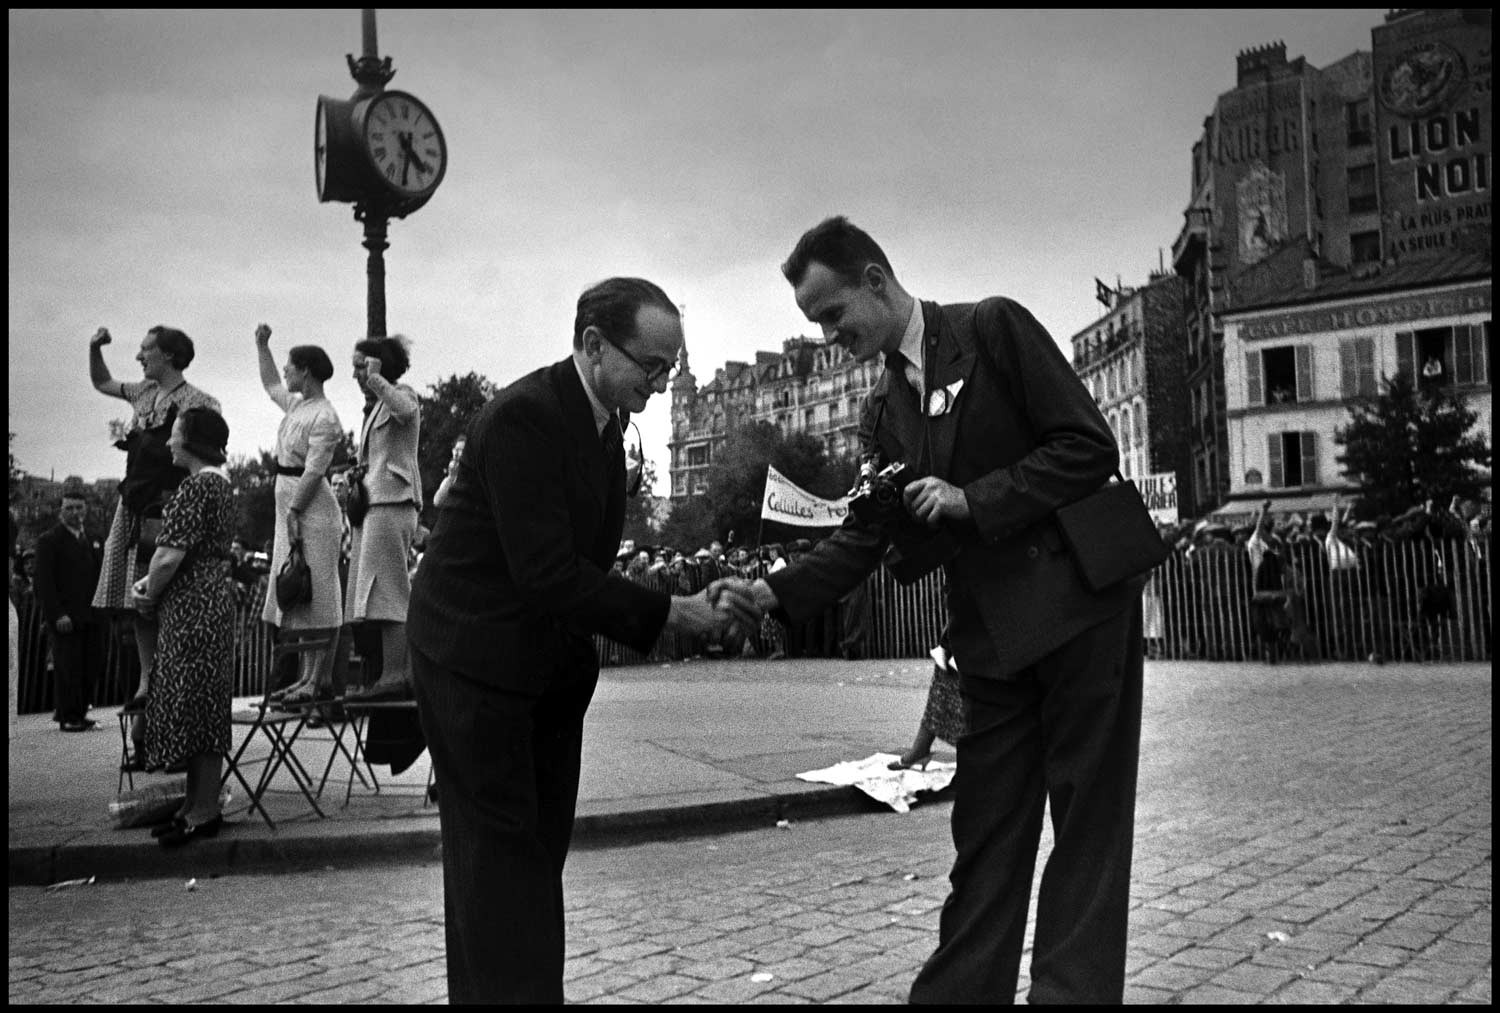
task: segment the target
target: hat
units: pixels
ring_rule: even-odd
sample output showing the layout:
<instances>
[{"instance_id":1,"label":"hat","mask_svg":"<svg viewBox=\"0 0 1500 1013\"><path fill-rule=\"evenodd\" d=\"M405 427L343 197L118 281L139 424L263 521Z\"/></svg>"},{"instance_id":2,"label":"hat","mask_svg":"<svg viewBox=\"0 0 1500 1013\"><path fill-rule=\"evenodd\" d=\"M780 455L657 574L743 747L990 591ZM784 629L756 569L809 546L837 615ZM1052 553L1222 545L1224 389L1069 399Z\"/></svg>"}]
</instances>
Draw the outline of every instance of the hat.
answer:
<instances>
[{"instance_id":1,"label":"hat","mask_svg":"<svg viewBox=\"0 0 1500 1013\"><path fill-rule=\"evenodd\" d=\"M705 547L706 548L700 548L694 555L694 559L704 559L713 558L713 553Z\"/></svg>"}]
</instances>

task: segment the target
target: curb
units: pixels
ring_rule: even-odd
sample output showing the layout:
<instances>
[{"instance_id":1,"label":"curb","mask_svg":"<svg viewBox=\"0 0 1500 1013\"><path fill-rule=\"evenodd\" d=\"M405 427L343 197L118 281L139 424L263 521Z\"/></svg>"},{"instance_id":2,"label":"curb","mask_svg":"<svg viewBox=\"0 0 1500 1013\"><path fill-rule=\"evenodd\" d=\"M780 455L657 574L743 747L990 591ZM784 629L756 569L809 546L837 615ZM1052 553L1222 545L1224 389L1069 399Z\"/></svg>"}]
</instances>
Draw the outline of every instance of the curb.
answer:
<instances>
[{"instance_id":1,"label":"curb","mask_svg":"<svg viewBox=\"0 0 1500 1013\"><path fill-rule=\"evenodd\" d=\"M385 821L351 824L348 832L324 831L328 824L305 824L267 838L214 837L179 849L165 850L148 838L119 843L83 843L9 848L9 886L43 886L75 879L207 878L232 873L281 873L302 871L312 867L354 867L418 861L435 861L441 858L441 832L435 824L417 829L391 829ZM579 816L575 822L572 844L575 849L593 849L770 827L780 821L890 811L853 787L830 787L782 795ZM951 788L922 796L927 803L951 800Z\"/></svg>"}]
</instances>

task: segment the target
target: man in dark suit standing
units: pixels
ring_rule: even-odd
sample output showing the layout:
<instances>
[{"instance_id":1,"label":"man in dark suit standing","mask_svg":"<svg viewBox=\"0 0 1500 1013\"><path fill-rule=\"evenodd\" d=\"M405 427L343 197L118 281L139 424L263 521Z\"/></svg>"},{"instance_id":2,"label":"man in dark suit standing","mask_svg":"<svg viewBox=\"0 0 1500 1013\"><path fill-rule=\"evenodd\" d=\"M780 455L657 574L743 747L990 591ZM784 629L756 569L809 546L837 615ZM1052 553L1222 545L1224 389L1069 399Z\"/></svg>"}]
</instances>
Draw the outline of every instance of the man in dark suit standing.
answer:
<instances>
[{"instance_id":1,"label":"man in dark suit standing","mask_svg":"<svg viewBox=\"0 0 1500 1013\"><path fill-rule=\"evenodd\" d=\"M571 357L535 371L496 394L471 422L456 476L414 582L407 621L415 692L441 795L449 1001L456 1003L561 1003L565 919L561 879L572 829L579 777L583 719L597 681L596 632L647 653L665 626L697 636L722 632L733 616L733 599L717 611L703 594L675 597L637 585L611 572L623 529L626 483L621 414L641 411L652 394L665 391L684 342L678 309L659 287L642 279L614 278L589 288L578 300Z\"/></svg>"},{"instance_id":2,"label":"man in dark suit standing","mask_svg":"<svg viewBox=\"0 0 1500 1013\"><path fill-rule=\"evenodd\" d=\"M35 592L40 605L54 660L55 718L63 732L86 731L97 723L87 717L92 692L104 663L104 646L91 604L101 565L101 549L84 530L87 503L79 493L63 493L58 524L40 537L37 544Z\"/></svg>"},{"instance_id":3,"label":"man in dark suit standing","mask_svg":"<svg viewBox=\"0 0 1500 1013\"><path fill-rule=\"evenodd\" d=\"M894 572L946 565L951 644L971 711L970 733L959 742L952 829L957 855L941 919L939 944L911 989L915 1003L1008 1003L1014 1000L1044 806L1050 800L1055 840L1040 889L1031 976L1031 1002L1122 1002L1142 683L1141 581L1134 578L1095 594L1085 586L1056 526L1055 510L1097 491L1116 469L1118 453L1108 425L1050 336L1022 306L998 296L965 306L918 302L901 287L881 247L842 217L827 220L804 235L782 269L805 316L861 362L883 354L886 369L865 406L861 437L881 466L902 461L915 476L905 487L898 516L866 522L854 516L804 558L746 588L762 609L781 607L793 620L816 614L865 579L885 555Z\"/></svg>"}]
</instances>

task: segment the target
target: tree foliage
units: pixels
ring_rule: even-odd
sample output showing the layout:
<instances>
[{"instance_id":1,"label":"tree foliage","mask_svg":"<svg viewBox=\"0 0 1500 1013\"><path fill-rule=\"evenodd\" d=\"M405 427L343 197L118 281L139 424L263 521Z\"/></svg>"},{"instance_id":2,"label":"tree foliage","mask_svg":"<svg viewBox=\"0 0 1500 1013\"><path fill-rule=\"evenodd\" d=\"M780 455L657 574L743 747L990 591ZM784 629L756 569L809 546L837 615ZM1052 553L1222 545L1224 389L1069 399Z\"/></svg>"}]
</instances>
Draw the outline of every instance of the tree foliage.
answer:
<instances>
[{"instance_id":1,"label":"tree foliage","mask_svg":"<svg viewBox=\"0 0 1500 1013\"><path fill-rule=\"evenodd\" d=\"M688 551L716 539L726 542L732 530L737 544L756 545L768 465L773 466L793 483L815 495L835 499L848 491L858 467L850 460L828 460L821 439L801 432L785 437L776 426L762 421L735 429L715 451L704 494L677 503L662 532L663 542Z\"/></svg>"},{"instance_id":2,"label":"tree foliage","mask_svg":"<svg viewBox=\"0 0 1500 1013\"><path fill-rule=\"evenodd\" d=\"M430 386L429 393L420 395L420 425L418 460L425 504L430 506L432 498L446 473L455 440L465 432L472 418L495 393L495 385L482 375L472 371L463 376L453 375Z\"/></svg>"},{"instance_id":3,"label":"tree foliage","mask_svg":"<svg viewBox=\"0 0 1500 1013\"><path fill-rule=\"evenodd\" d=\"M1474 499L1488 484L1487 472L1491 462L1491 448L1484 435L1470 432L1479 415L1468 408L1463 395L1452 387L1435 385L1419 391L1405 372L1382 380L1383 393L1349 406L1350 423L1336 431L1334 442L1344 449L1336 458L1346 475L1364 487L1357 511L1360 517L1395 516L1430 499L1446 504L1455 494Z\"/></svg>"},{"instance_id":4,"label":"tree foliage","mask_svg":"<svg viewBox=\"0 0 1500 1013\"><path fill-rule=\"evenodd\" d=\"M226 464L236 503L236 532L254 550L270 551L275 528L274 509L275 462L275 452L263 449L255 455L234 455Z\"/></svg>"}]
</instances>

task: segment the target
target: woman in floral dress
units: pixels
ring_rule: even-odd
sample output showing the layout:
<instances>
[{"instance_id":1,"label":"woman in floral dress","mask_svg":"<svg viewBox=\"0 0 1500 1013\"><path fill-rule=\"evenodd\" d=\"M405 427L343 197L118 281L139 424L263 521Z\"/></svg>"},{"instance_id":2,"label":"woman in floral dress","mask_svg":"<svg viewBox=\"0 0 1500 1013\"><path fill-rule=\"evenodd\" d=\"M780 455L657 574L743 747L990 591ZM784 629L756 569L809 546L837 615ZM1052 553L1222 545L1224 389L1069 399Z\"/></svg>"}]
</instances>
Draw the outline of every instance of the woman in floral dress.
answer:
<instances>
[{"instance_id":1,"label":"woman in floral dress","mask_svg":"<svg viewBox=\"0 0 1500 1013\"><path fill-rule=\"evenodd\" d=\"M198 836L214 836L222 824L218 801L223 755L231 746L233 620L234 608L230 561L237 507L224 465L228 428L217 412L196 407L183 413L175 422L169 444L174 462L190 471L163 511L163 528L147 574L134 585L135 606L145 615L155 614L160 632L152 691L147 704L146 752L153 766L186 768L187 795L174 821L157 834L163 846L181 845Z\"/></svg>"}]
</instances>

